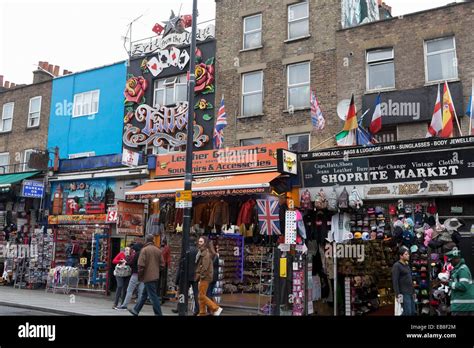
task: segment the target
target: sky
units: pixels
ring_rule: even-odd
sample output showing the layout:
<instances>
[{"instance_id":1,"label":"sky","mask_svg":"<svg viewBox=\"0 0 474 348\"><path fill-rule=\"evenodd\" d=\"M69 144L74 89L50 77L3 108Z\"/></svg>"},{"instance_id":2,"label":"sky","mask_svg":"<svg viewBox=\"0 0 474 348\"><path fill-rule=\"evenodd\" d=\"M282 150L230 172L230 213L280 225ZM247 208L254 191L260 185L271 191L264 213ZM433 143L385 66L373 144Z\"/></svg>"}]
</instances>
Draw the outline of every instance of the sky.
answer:
<instances>
[{"instance_id":1,"label":"sky","mask_svg":"<svg viewBox=\"0 0 474 348\"><path fill-rule=\"evenodd\" d=\"M5 75L4 79L17 84L32 83L33 73L39 61L46 61L52 64L74 72L104 65L127 59L127 54L124 48L123 38L127 31L127 25L139 16L144 15L134 23L132 29L132 40L136 40L154 35L151 29L155 23L167 20L172 10L179 12L181 6L181 14L192 14L192 0L51 0L47 1L35 0L0 0L0 75ZM447 4L455 0L385 0L392 8L393 14L397 16ZM199 0L198 5L199 14L198 23L215 19L215 0Z\"/></svg>"}]
</instances>

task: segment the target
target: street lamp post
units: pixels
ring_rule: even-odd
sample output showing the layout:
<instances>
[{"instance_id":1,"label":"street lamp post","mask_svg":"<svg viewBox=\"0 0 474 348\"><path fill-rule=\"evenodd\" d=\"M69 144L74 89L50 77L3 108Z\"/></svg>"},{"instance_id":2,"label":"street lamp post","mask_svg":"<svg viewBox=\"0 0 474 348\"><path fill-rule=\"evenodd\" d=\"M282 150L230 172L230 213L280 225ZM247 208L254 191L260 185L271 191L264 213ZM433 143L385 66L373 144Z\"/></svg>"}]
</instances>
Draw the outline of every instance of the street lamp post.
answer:
<instances>
[{"instance_id":1,"label":"street lamp post","mask_svg":"<svg viewBox=\"0 0 474 348\"><path fill-rule=\"evenodd\" d=\"M193 146L194 114L195 64L196 38L197 24L197 0L193 0L192 27L190 53L190 64L188 88L188 106L187 131L186 154L185 171L184 190L192 190L192 168ZM189 274L188 266L189 250L189 239L191 224L191 207L185 207L184 212L182 248L181 261L183 266L181 270L182 272L180 278L179 287L180 293L179 295L178 310L180 316L186 316L188 306Z\"/></svg>"}]
</instances>

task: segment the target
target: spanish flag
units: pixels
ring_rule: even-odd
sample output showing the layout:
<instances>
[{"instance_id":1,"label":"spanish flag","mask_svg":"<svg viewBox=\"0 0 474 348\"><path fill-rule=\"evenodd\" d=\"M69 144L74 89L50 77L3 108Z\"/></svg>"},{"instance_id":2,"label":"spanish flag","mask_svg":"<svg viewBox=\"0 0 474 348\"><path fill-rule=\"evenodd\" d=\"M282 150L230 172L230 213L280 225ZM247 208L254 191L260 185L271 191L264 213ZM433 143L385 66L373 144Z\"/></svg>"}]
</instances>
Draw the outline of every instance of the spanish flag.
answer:
<instances>
[{"instance_id":1,"label":"spanish flag","mask_svg":"<svg viewBox=\"0 0 474 348\"><path fill-rule=\"evenodd\" d=\"M443 98L443 109L442 124L442 128L439 134L440 137L445 138L449 138L453 136L453 122L455 115L454 107L453 103L447 82L444 83Z\"/></svg>"},{"instance_id":2,"label":"spanish flag","mask_svg":"<svg viewBox=\"0 0 474 348\"><path fill-rule=\"evenodd\" d=\"M352 93L352 96L350 104L346 118L344 126L343 131L348 131L355 130L358 128L357 115L356 108L354 100L354 96Z\"/></svg>"}]
</instances>

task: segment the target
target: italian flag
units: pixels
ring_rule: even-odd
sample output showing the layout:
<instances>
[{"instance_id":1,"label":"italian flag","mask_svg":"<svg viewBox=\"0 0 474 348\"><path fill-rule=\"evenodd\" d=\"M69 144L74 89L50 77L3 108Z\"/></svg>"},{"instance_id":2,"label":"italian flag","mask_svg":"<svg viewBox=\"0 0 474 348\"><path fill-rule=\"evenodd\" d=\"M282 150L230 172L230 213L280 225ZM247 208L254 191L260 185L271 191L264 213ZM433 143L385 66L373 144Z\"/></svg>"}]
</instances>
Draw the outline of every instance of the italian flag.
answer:
<instances>
[{"instance_id":1,"label":"italian flag","mask_svg":"<svg viewBox=\"0 0 474 348\"><path fill-rule=\"evenodd\" d=\"M336 141L338 146L352 146L356 145L356 130L346 131L344 130L336 134Z\"/></svg>"}]
</instances>

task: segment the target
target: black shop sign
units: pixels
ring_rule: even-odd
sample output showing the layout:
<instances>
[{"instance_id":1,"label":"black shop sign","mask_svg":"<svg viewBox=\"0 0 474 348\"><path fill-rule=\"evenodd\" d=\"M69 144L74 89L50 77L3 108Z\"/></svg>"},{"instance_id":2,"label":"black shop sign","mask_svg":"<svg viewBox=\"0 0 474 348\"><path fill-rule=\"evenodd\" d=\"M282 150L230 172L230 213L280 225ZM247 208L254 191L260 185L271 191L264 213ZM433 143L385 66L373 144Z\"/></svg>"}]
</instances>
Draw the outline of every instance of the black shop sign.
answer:
<instances>
[{"instance_id":1,"label":"black shop sign","mask_svg":"<svg viewBox=\"0 0 474 348\"><path fill-rule=\"evenodd\" d=\"M350 158L335 160L323 160L307 161L302 163L303 187L316 187L340 185L378 184L429 180L440 180L470 178L474 178L474 148L466 149L448 149L440 151L422 152L388 155L371 156L363 158Z\"/></svg>"},{"instance_id":2,"label":"black shop sign","mask_svg":"<svg viewBox=\"0 0 474 348\"><path fill-rule=\"evenodd\" d=\"M437 96L437 91L438 85L433 85L420 88L381 93L381 99L382 125L418 122L431 120ZM462 86L460 82L454 82L448 84L457 114L460 117L464 115ZM364 111L370 109L363 121L364 126L369 126L374 111L377 94L363 95L362 102L362 107ZM439 86L442 99L443 86L442 84Z\"/></svg>"}]
</instances>

